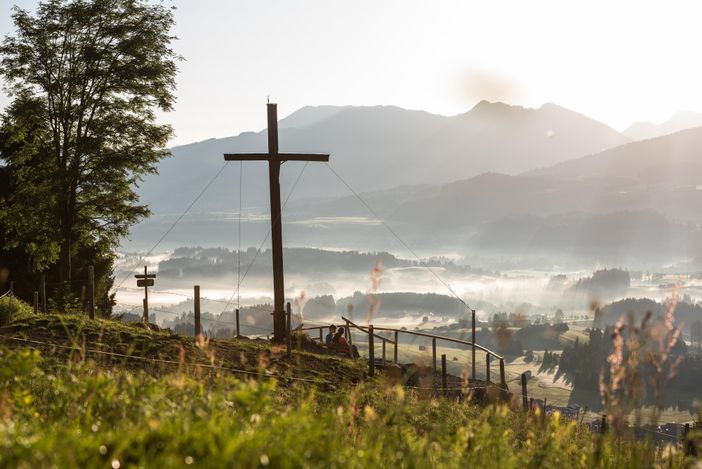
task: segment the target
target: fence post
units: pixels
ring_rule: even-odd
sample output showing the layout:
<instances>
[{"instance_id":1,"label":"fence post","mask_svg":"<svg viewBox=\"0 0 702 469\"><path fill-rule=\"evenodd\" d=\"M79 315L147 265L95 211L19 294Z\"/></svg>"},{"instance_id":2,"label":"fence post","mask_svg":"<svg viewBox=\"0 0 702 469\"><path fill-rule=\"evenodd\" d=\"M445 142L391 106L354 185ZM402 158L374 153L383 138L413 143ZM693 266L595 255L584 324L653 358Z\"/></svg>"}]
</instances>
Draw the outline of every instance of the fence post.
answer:
<instances>
[{"instance_id":1,"label":"fence post","mask_svg":"<svg viewBox=\"0 0 702 469\"><path fill-rule=\"evenodd\" d=\"M394 338L395 342L394 347L394 363L397 364L398 362L398 338L399 334L397 330L394 333Z\"/></svg>"},{"instance_id":2,"label":"fence post","mask_svg":"<svg viewBox=\"0 0 702 469\"><path fill-rule=\"evenodd\" d=\"M37 314L39 309L39 293L38 291L34 291L33 298L34 310L34 314Z\"/></svg>"},{"instance_id":3,"label":"fence post","mask_svg":"<svg viewBox=\"0 0 702 469\"><path fill-rule=\"evenodd\" d=\"M474 381L476 378L476 349L475 345L476 339L476 323L475 310L471 310L472 322L472 340L471 338L472 346L472 364L471 377Z\"/></svg>"},{"instance_id":4,"label":"fence post","mask_svg":"<svg viewBox=\"0 0 702 469\"><path fill-rule=\"evenodd\" d=\"M374 345L374 335L373 337L374 332L373 325L369 325L368 328L369 333L368 333L369 367L369 376L372 377L374 376L375 368Z\"/></svg>"},{"instance_id":5,"label":"fence post","mask_svg":"<svg viewBox=\"0 0 702 469\"><path fill-rule=\"evenodd\" d=\"M353 344L351 330L349 326L349 322L347 320L346 322L346 326L344 332L345 333L348 345L349 352L349 356L350 358L354 358L353 349Z\"/></svg>"},{"instance_id":6,"label":"fence post","mask_svg":"<svg viewBox=\"0 0 702 469\"><path fill-rule=\"evenodd\" d=\"M685 447L685 456L695 456L695 442L691 439L689 435L690 429L690 423L685 423L684 430L683 439Z\"/></svg>"},{"instance_id":7,"label":"fence post","mask_svg":"<svg viewBox=\"0 0 702 469\"><path fill-rule=\"evenodd\" d=\"M81 305L83 314L84 314L88 311L86 311L87 306L86 295L87 289L86 285L82 285L81 288Z\"/></svg>"},{"instance_id":8,"label":"fence post","mask_svg":"<svg viewBox=\"0 0 702 469\"><path fill-rule=\"evenodd\" d=\"M383 365L386 365L386 341L384 340L382 340L382 361Z\"/></svg>"},{"instance_id":9,"label":"fence post","mask_svg":"<svg viewBox=\"0 0 702 469\"><path fill-rule=\"evenodd\" d=\"M486 353L486 383L490 384L490 354L488 353Z\"/></svg>"},{"instance_id":10,"label":"fence post","mask_svg":"<svg viewBox=\"0 0 702 469\"><path fill-rule=\"evenodd\" d=\"M447 376L446 355L442 353L441 358L441 371L442 387L443 393L445 396L448 392L447 387Z\"/></svg>"},{"instance_id":11,"label":"fence post","mask_svg":"<svg viewBox=\"0 0 702 469\"><path fill-rule=\"evenodd\" d=\"M437 369L437 364L436 345L436 338L432 338L432 355L433 365L433 369L436 373Z\"/></svg>"},{"instance_id":12,"label":"fence post","mask_svg":"<svg viewBox=\"0 0 702 469\"><path fill-rule=\"evenodd\" d=\"M601 434L605 434L607 430L607 425L606 414L604 414L602 415L601 424Z\"/></svg>"},{"instance_id":13,"label":"fence post","mask_svg":"<svg viewBox=\"0 0 702 469\"><path fill-rule=\"evenodd\" d=\"M95 293L94 266L89 264L88 269L88 276L89 290L88 294L89 304L89 317L92 321L95 317Z\"/></svg>"},{"instance_id":14,"label":"fence post","mask_svg":"<svg viewBox=\"0 0 702 469\"><path fill-rule=\"evenodd\" d=\"M505 359L501 358L499 363L500 365L500 379L501 387L505 389L506 389L505 369L504 366L504 360Z\"/></svg>"},{"instance_id":15,"label":"fence post","mask_svg":"<svg viewBox=\"0 0 702 469\"><path fill-rule=\"evenodd\" d=\"M239 309L237 308L235 312L236 320L236 336L237 338L240 337L240 330L239 313Z\"/></svg>"},{"instance_id":16,"label":"fence post","mask_svg":"<svg viewBox=\"0 0 702 469\"><path fill-rule=\"evenodd\" d=\"M320 327L319 330L319 335L320 343L324 344L323 329L323 327Z\"/></svg>"},{"instance_id":17,"label":"fence post","mask_svg":"<svg viewBox=\"0 0 702 469\"><path fill-rule=\"evenodd\" d=\"M528 410L531 411L533 411L534 405L534 398L529 398Z\"/></svg>"},{"instance_id":18,"label":"fence post","mask_svg":"<svg viewBox=\"0 0 702 469\"><path fill-rule=\"evenodd\" d=\"M286 329L287 355L291 355L292 348L291 319L292 314L291 313L291 303L287 301L286 306L287 317L286 320Z\"/></svg>"},{"instance_id":19,"label":"fence post","mask_svg":"<svg viewBox=\"0 0 702 469\"><path fill-rule=\"evenodd\" d=\"M521 377L521 382L522 396L523 408L526 412L528 409L528 404L527 383L526 374L522 372Z\"/></svg>"},{"instance_id":20,"label":"fence post","mask_svg":"<svg viewBox=\"0 0 702 469\"><path fill-rule=\"evenodd\" d=\"M346 339L350 348L353 344L352 340L352 337L351 330L349 326L349 322L347 320L346 322L346 326L345 331Z\"/></svg>"},{"instance_id":21,"label":"fence post","mask_svg":"<svg viewBox=\"0 0 702 469\"><path fill-rule=\"evenodd\" d=\"M194 336L197 340L202 333L201 328L201 320L200 297L200 286L195 284L194 289Z\"/></svg>"},{"instance_id":22,"label":"fence post","mask_svg":"<svg viewBox=\"0 0 702 469\"><path fill-rule=\"evenodd\" d=\"M42 301L42 312L46 314L47 312L46 286L45 278L45 274L41 272L40 279L40 289Z\"/></svg>"}]
</instances>

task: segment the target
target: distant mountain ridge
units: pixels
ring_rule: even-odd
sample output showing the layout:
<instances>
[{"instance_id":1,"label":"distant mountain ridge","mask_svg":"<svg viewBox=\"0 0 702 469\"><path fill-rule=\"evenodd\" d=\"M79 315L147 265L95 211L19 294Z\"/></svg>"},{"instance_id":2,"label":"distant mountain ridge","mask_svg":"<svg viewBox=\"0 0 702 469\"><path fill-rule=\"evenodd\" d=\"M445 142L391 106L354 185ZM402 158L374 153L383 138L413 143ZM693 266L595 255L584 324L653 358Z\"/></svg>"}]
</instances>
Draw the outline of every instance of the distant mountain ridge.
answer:
<instances>
[{"instance_id":1,"label":"distant mountain ridge","mask_svg":"<svg viewBox=\"0 0 702 469\"><path fill-rule=\"evenodd\" d=\"M628 138L603 124L556 105L546 104L537 109L483 101L466 113L448 117L391 106L330 106L304 107L280 121L279 139L281 151L330 152L332 166L359 191L375 191L403 185L446 183L491 171L515 174L537 167L546 166L629 142ZM147 176L138 189L143 199L157 213L177 212L189 203L223 164L222 154L226 152L266 151L266 130L259 132L245 132L233 137L213 139L172 148L173 156L159 163L159 175ZM296 190L296 197L337 196L348 191L322 164L309 164ZM214 183L196 209L205 211L229 210L238 197L238 164L231 164L221 177L230 181ZM264 163L244 163L244 203L249 206L267 206L266 168ZM282 171L281 182L284 192L292 187L302 167L302 163L288 163Z\"/></svg>"},{"instance_id":2,"label":"distant mountain ridge","mask_svg":"<svg viewBox=\"0 0 702 469\"><path fill-rule=\"evenodd\" d=\"M690 111L679 111L666 121L657 125L650 122L642 121L636 122L622 132L624 135L633 140L643 140L662 136L674 133L679 131L697 127L702 127L702 113L697 113Z\"/></svg>"}]
</instances>

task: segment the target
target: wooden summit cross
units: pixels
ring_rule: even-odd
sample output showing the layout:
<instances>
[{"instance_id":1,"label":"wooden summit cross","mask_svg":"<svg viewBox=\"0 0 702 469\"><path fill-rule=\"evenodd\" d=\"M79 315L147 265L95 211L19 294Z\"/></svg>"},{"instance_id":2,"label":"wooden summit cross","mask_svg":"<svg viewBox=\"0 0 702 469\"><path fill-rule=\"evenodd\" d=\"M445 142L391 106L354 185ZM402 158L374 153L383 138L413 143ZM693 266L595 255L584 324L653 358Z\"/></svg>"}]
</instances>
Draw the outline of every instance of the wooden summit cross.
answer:
<instances>
[{"instance_id":1,"label":"wooden summit cross","mask_svg":"<svg viewBox=\"0 0 702 469\"><path fill-rule=\"evenodd\" d=\"M278 153L278 144L277 104L267 103L268 143L268 153L248 153L224 154L225 161L268 161L269 167L270 210L271 222L274 293L274 309L273 313L274 331L273 341L281 343L286 339L286 315L285 308L282 233L282 219L279 176L281 164L287 161L309 161L328 162L329 154Z\"/></svg>"}]
</instances>

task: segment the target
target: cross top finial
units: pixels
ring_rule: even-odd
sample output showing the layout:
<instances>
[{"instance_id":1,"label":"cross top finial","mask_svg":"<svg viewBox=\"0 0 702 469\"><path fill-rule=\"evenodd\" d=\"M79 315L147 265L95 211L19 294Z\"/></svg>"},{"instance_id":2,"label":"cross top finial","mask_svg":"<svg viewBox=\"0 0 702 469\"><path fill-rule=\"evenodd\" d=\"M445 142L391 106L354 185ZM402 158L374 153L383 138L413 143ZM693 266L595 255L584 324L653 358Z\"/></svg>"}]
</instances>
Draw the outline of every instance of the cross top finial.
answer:
<instances>
[{"instance_id":1,"label":"cross top finial","mask_svg":"<svg viewBox=\"0 0 702 469\"><path fill-rule=\"evenodd\" d=\"M267 104L270 104L270 95L267 95Z\"/></svg>"}]
</instances>

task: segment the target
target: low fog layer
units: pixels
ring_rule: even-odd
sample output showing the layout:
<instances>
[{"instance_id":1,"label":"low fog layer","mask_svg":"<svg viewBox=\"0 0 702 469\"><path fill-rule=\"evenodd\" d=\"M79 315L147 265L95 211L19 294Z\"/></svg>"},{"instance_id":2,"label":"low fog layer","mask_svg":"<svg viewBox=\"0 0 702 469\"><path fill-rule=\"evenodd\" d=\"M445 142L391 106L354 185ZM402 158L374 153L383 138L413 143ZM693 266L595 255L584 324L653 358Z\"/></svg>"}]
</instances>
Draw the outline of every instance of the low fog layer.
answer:
<instances>
[{"instance_id":1,"label":"low fog layer","mask_svg":"<svg viewBox=\"0 0 702 469\"><path fill-rule=\"evenodd\" d=\"M652 301L661 301L675 293L692 305L702 300L702 275L686 276L616 269L601 269L594 272L576 271L558 273L532 270L489 271L465 264L463 260L440 258L416 260L400 258L385 252L372 253L310 249L285 249L286 293L301 321L335 321L343 314L364 322L373 321L420 323L427 314L436 324L448 324L467 319L470 309L475 309L480 320L486 321L499 313L516 314L531 318L551 317L560 309L565 315L586 316L589 320L602 319L595 311L607 303L628 298L648 298ZM266 324L269 320L272 287L270 250L258 252L252 248L238 254L225 248L178 248L170 255L152 258L151 269L157 272L156 286L151 289L150 302L172 315L192 311L192 285L199 284L204 298L203 311L215 315L245 305L263 307L254 324ZM118 289L117 296L122 312L137 309L144 291L129 282ZM122 259L121 269L134 267L142 260L136 256ZM241 279L241 291L237 292L236 286ZM610 323L618 319L612 314ZM162 321L169 318L161 314Z\"/></svg>"}]
</instances>

